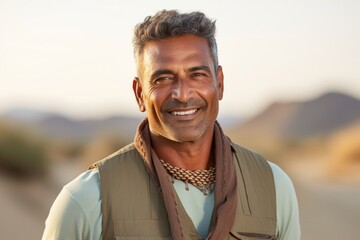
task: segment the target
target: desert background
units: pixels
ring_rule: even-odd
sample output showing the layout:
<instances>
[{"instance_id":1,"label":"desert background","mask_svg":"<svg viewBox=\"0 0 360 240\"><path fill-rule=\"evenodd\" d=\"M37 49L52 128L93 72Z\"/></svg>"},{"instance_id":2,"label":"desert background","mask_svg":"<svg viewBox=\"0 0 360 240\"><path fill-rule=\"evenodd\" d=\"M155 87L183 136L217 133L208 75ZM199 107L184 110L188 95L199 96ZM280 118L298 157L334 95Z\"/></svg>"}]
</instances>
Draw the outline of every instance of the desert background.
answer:
<instances>
[{"instance_id":1,"label":"desert background","mask_svg":"<svg viewBox=\"0 0 360 240\"><path fill-rule=\"evenodd\" d=\"M276 102L271 104L252 118L240 120L218 118L225 131L233 140L259 152L283 168L290 176L294 182L299 202L303 240L322 239L357 239L359 231L358 226L360 219L360 100L346 94L331 92L318 97L300 102ZM59 114L22 109L16 109L2 114L0 128L0 193L1 222L0 227L1 239L39 239L42 234L45 220L52 203L64 184L70 181L87 168L91 163L104 157L131 142L135 129L141 118L121 116L115 116L103 119L74 120Z\"/></svg>"},{"instance_id":2,"label":"desert background","mask_svg":"<svg viewBox=\"0 0 360 240\"><path fill-rule=\"evenodd\" d=\"M216 21L219 57L225 76L225 90L218 119L224 130L234 141L260 153L286 171L294 183L299 203L303 240L354 240L360 237L360 11L360 0L306 0L298 1L276 0L272 1L260 0L184 1L140 0L72 0L0 0L0 239L40 239L50 207L63 186L85 170L91 164L131 142L137 125L145 115L139 113L132 90L132 80L136 73L132 50L132 37L134 25L161 9L177 9L183 12L200 10Z\"/></svg>"}]
</instances>

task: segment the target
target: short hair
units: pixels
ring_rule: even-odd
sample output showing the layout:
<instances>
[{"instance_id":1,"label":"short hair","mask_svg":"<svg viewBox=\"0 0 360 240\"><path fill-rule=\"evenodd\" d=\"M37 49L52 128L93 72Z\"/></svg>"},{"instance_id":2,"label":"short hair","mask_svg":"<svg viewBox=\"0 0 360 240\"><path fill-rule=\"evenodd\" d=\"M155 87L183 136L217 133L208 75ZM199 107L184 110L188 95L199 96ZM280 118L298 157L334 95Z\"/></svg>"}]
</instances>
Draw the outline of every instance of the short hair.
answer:
<instances>
[{"instance_id":1,"label":"short hair","mask_svg":"<svg viewBox=\"0 0 360 240\"><path fill-rule=\"evenodd\" d=\"M165 39L172 37L176 37L188 34L198 36L207 40L210 49L210 53L214 63L215 71L217 71L218 65L218 59L217 46L215 36L216 27L215 24L217 22L206 17L204 13L200 12L180 13L176 10L163 10L158 12L153 16L149 16L144 19L144 21L136 25L134 32L133 44L134 48L134 55L137 66L138 75L141 75L139 68L142 60L143 51L146 44L151 41L155 41Z\"/></svg>"}]
</instances>

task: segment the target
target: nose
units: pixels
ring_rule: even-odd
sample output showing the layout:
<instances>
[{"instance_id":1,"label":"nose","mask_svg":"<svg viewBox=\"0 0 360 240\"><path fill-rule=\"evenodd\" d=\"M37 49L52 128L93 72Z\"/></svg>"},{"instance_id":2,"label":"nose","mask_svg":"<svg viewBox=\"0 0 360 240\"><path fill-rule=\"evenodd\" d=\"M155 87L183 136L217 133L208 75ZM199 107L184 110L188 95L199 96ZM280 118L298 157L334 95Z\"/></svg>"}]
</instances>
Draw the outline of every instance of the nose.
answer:
<instances>
[{"instance_id":1,"label":"nose","mask_svg":"<svg viewBox=\"0 0 360 240\"><path fill-rule=\"evenodd\" d=\"M180 78L175 82L172 94L172 97L177 100L184 103L188 101L189 99L193 97L193 89L190 82L191 80L184 78Z\"/></svg>"}]
</instances>

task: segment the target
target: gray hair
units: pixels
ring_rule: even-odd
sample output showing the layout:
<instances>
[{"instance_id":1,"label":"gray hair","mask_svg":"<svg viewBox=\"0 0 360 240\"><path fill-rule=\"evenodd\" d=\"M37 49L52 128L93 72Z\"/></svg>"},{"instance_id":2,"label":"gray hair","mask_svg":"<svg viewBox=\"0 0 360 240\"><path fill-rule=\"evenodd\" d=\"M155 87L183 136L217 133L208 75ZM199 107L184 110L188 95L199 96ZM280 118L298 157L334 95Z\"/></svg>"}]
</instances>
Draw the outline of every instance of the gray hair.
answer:
<instances>
[{"instance_id":1,"label":"gray hair","mask_svg":"<svg viewBox=\"0 0 360 240\"><path fill-rule=\"evenodd\" d=\"M138 75L141 75L140 70L143 52L146 42L155 41L188 34L198 36L206 39L209 45L211 56L214 62L215 71L217 71L218 65L218 59L217 46L215 38L215 22L206 17L204 13L201 12L181 13L175 10L163 10L158 12L153 16L146 17L144 21L136 25L134 32L133 44L134 48L134 55L138 71Z\"/></svg>"}]
</instances>

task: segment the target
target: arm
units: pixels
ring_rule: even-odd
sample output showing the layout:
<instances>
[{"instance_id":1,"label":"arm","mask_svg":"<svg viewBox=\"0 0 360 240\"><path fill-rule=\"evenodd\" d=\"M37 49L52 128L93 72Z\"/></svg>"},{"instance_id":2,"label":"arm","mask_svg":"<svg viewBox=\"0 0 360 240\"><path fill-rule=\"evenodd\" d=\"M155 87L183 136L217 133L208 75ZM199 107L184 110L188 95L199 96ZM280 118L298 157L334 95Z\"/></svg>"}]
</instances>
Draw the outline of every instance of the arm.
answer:
<instances>
[{"instance_id":1,"label":"arm","mask_svg":"<svg viewBox=\"0 0 360 240\"><path fill-rule=\"evenodd\" d=\"M272 163L270 163L274 176L275 186L276 190L277 212L277 240L289 240L287 239L296 240L300 240L301 233L300 230L299 215L299 211L297 199L294 187L290 179L284 171L276 165Z\"/></svg>"},{"instance_id":2,"label":"arm","mask_svg":"<svg viewBox=\"0 0 360 240\"><path fill-rule=\"evenodd\" d=\"M101 240L101 223L102 218L101 211L100 186L100 182L97 170L91 170L83 173L64 187L56 199L52 206L48 217L45 224L45 228L42 239L44 240L81 239L86 239Z\"/></svg>"},{"instance_id":3,"label":"arm","mask_svg":"<svg viewBox=\"0 0 360 240\"><path fill-rule=\"evenodd\" d=\"M89 224L86 216L80 205L78 203L71 195L69 191L64 187L55 201L52 206L48 217L45 224L45 229L42 238L44 240L53 239L51 240L60 239L91 239L91 233Z\"/></svg>"}]
</instances>

